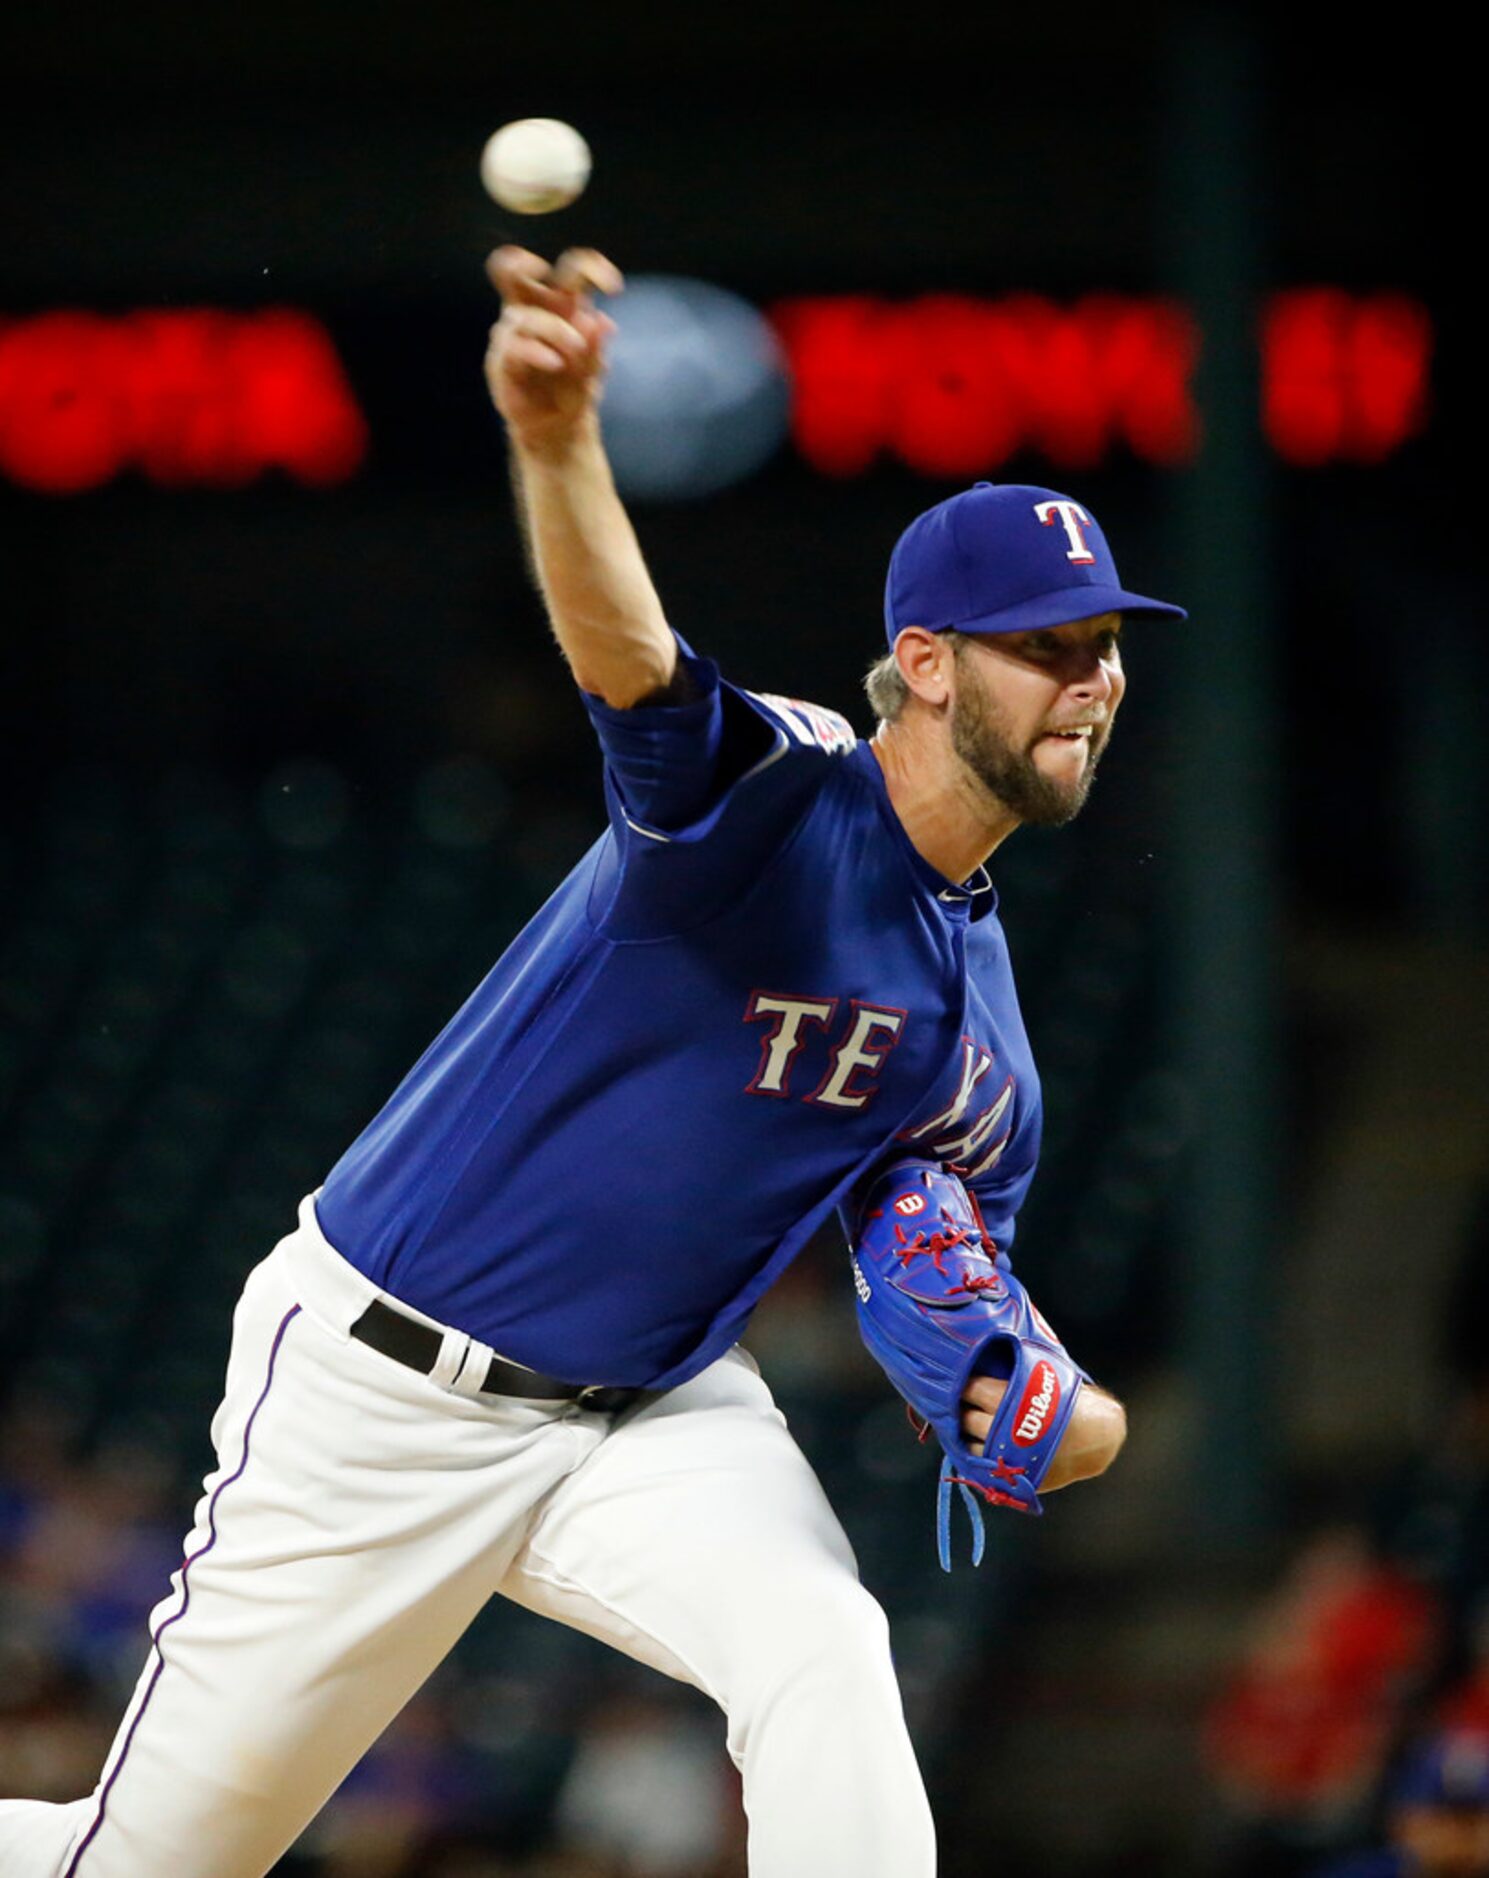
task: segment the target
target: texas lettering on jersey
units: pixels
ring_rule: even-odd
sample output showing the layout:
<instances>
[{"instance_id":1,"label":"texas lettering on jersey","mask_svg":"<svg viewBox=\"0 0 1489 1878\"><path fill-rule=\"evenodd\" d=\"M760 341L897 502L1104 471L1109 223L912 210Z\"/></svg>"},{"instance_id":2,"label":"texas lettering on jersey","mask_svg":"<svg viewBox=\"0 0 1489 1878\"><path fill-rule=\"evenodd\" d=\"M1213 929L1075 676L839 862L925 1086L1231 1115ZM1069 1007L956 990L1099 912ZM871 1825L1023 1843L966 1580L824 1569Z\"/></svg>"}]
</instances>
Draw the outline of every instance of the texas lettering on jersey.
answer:
<instances>
[{"instance_id":1,"label":"texas lettering on jersey","mask_svg":"<svg viewBox=\"0 0 1489 1878\"><path fill-rule=\"evenodd\" d=\"M1010 1074L999 1078L994 1075L995 1053L966 1035L961 1040L960 1082L950 1102L935 1117L897 1136L900 1141L917 1143L922 1153L928 1151L970 1181L995 1168L1011 1139L1015 1078Z\"/></svg>"},{"instance_id":2,"label":"texas lettering on jersey","mask_svg":"<svg viewBox=\"0 0 1489 1878\"><path fill-rule=\"evenodd\" d=\"M827 1107L862 1110L877 1093L875 1079L884 1059L903 1034L907 1012L854 999L843 1032L832 1050L827 1072L810 1092L801 1091L801 1099ZM807 998L752 991L743 1021L765 1023L758 1066L745 1092L788 1099L792 1096L791 1073L799 1054L813 1031L830 1031L840 1000L836 998Z\"/></svg>"},{"instance_id":3,"label":"texas lettering on jersey","mask_svg":"<svg viewBox=\"0 0 1489 1878\"><path fill-rule=\"evenodd\" d=\"M828 1107L862 1110L877 1092L876 1077L885 1058L904 1033L907 1012L852 999L849 1018L831 1049L828 1070L812 1090L792 1090L792 1071L810 1038L832 1032L840 1000L754 991L748 1001L743 1021L764 1024L758 1064L745 1092L785 1099L793 1097ZM992 1077L996 1053L968 1037L962 1037L958 1085L951 1099L935 1117L896 1137L930 1152L970 1180L991 1170L1000 1159L1010 1139L1015 1077Z\"/></svg>"}]
</instances>

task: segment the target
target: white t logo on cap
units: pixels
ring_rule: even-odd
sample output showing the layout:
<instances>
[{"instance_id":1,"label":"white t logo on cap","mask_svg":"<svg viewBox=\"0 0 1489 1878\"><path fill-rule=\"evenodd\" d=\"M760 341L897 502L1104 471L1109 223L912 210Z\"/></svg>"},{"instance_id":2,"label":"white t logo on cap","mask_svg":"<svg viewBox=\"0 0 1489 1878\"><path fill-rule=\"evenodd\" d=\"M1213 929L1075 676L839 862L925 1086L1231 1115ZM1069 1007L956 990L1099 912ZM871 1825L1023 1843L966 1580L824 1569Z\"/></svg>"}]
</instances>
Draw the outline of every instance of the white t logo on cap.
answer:
<instances>
[{"instance_id":1,"label":"white t logo on cap","mask_svg":"<svg viewBox=\"0 0 1489 1878\"><path fill-rule=\"evenodd\" d=\"M1045 526L1052 526L1057 518L1064 527L1069 545L1066 559L1075 564L1094 564L1096 557L1086 544L1082 527L1092 525L1092 518L1078 503L1063 499L1036 503L1033 508L1038 519Z\"/></svg>"}]
</instances>

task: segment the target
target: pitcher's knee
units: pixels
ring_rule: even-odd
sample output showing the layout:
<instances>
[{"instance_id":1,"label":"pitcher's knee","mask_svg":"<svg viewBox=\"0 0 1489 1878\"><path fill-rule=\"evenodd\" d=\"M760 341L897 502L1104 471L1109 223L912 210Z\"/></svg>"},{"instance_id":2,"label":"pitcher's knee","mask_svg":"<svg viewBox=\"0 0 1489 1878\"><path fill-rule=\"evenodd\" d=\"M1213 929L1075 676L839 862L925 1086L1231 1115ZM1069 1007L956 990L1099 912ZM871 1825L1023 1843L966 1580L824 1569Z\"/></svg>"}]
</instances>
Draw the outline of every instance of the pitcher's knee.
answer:
<instances>
[{"instance_id":1,"label":"pitcher's knee","mask_svg":"<svg viewBox=\"0 0 1489 1878\"><path fill-rule=\"evenodd\" d=\"M816 1708L862 1718L866 1706L889 1705L898 1713L899 1698L891 1661L887 1618L877 1601L854 1579L844 1577L806 1591L784 1594L780 1604L764 1616L756 1634L741 1639L740 1667L726 1696L732 1736L767 1709L783 1702L806 1703Z\"/></svg>"}]
</instances>

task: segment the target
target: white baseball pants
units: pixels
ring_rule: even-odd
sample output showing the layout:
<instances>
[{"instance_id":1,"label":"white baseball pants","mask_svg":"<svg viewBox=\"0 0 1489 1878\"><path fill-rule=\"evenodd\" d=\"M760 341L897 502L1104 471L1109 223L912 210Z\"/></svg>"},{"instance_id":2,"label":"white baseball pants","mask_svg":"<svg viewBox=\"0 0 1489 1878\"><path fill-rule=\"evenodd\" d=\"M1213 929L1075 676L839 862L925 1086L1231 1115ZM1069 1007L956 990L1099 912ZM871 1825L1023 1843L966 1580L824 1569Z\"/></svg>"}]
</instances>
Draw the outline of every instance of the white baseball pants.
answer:
<instances>
[{"instance_id":1,"label":"white baseball pants","mask_svg":"<svg viewBox=\"0 0 1489 1878\"><path fill-rule=\"evenodd\" d=\"M859 1583L849 1543L750 1358L737 1348L692 1381L618 1421L568 1405L461 1393L452 1385L470 1340L449 1331L434 1376L425 1378L349 1338L349 1327L379 1292L327 1245L307 1200L296 1230L251 1274L236 1311L225 1396L211 1427L216 1454L172 1590L151 1615L149 1658L93 1796L69 1806L0 1802L0 1878L257 1878L276 1862L495 1591L597 1637L712 1696L728 1715L728 1749L742 1772L753 1878L930 1878L935 1862L932 1826L892 1670L884 1614Z\"/></svg>"}]
</instances>

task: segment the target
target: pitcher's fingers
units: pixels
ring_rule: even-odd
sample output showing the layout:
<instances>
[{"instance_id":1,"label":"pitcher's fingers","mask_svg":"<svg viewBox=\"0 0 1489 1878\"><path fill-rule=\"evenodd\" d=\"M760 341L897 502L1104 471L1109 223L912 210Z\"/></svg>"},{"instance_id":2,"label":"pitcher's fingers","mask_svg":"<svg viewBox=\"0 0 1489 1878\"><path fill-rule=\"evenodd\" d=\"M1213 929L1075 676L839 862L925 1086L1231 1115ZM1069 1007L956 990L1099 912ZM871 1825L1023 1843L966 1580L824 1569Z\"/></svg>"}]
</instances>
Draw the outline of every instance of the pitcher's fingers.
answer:
<instances>
[{"instance_id":1,"label":"pitcher's fingers","mask_svg":"<svg viewBox=\"0 0 1489 1878\"><path fill-rule=\"evenodd\" d=\"M562 355L569 362L577 365L586 361L591 351L591 339L569 320L554 312L535 306L509 307L504 310L501 323L510 334L543 343Z\"/></svg>"},{"instance_id":2,"label":"pitcher's fingers","mask_svg":"<svg viewBox=\"0 0 1489 1878\"><path fill-rule=\"evenodd\" d=\"M610 316L588 306L578 306L571 316L572 322L591 345L597 345L605 339L615 334L618 329L617 324Z\"/></svg>"},{"instance_id":3,"label":"pitcher's fingers","mask_svg":"<svg viewBox=\"0 0 1489 1878\"><path fill-rule=\"evenodd\" d=\"M992 1411L996 1410L1007 1389L1007 1381L987 1376L979 1375L970 1379L962 1397L963 1403Z\"/></svg>"},{"instance_id":4,"label":"pitcher's fingers","mask_svg":"<svg viewBox=\"0 0 1489 1878\"><path fill-rule=\"evenodd\" d=\"M509 338L504 345L502 357L508 364L526 367L550 373L571 369L571 361L553 347L534 337L518 334Z\"/></svg>"},{"instance_id":5,"label":"pitcher's fingers","mask_svg":"<svg viewBox=\"0 0 1489 1878\"><path fill-rule=\"evenodd\" d=\"M485 264L488 278L507 304L544 306L552 310L566 311L572 296L553 284L554 269L541 256L514 244L506 244L490 253Z\"/></svg>"},{"instance_id":6,"label":"pitcher's fingers","mask_svg":"<svg viewBox=\"0 0 1489 1878\"><path fill-rule=\"evenodd\" d=\"M608 295L619 295L624 289L624 275L608 258L594 248L570 248L561 254L554 268L554 279L558 286L577 293L587 288Z\"/></svg>"},{"instance_id":7,"label":"pitcher's fingers","mask_svg":"<svg viewBox=\"0 0 1489 1878\"><path fill-rule=\"evenodd\" d=\"M985 1442L992 1425L992 1416L976 1411L965 1411L961 1419L961 1426L964 1436L981 1444Z\"/></svg>"},{"instance_id":8,"label":"pitcher's fingers","mask_svg":"<svg viewBox=\"0 0 1489 1878\"><path fill-rule=\"evenodd\" d=\"M563 354L540 338L525 332L507 317L490 327L484 364L488 377L494 385L499 376L515 367L547 373L572 369L571 362Z\"/></svg>"}]
</instances>

